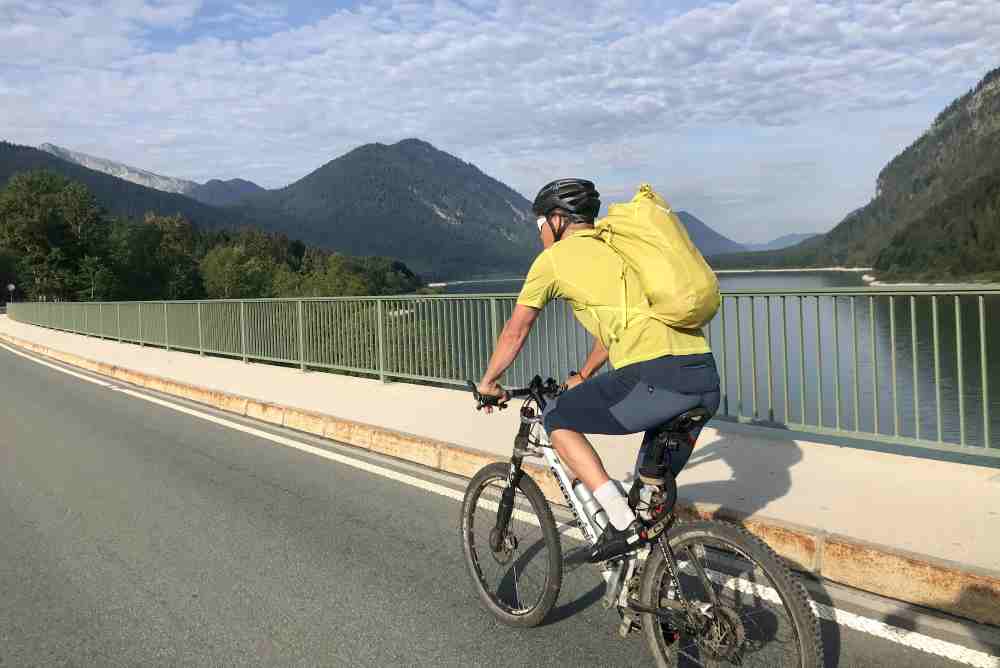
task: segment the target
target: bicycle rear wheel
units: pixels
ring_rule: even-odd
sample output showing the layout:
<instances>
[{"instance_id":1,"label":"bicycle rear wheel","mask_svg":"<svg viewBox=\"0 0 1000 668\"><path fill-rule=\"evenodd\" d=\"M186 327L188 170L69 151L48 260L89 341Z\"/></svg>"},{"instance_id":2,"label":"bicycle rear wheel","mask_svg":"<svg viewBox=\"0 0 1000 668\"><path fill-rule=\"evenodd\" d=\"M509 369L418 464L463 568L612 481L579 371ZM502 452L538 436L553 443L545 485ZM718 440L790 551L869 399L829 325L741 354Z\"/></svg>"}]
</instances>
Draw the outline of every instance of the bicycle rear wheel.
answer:
<instances>
[{"instance_id":1,"label":"bicycle rear wheel","mask_svg":"<svg viewBox=\"0 0 1000 668\"><path fill-rule=\"evenodd\" d=\"M514 508L506 535L497 540L496 528L498 501L507 484L509 467L506 463L489 464L479 471L469 484L462 505L461 536L463 552L478 595L485 607L503 624L519 627L531 627L540 623L556 602L562 582L562 557L560 539L550 507L536 483L526 474L522 475L515 493Z\"/></svg>"},{"instance_id":2,"label":"bicycle rear wheel","mask_svg":"<svg viewBox=\"0 0 1000 668\"><path fill-rule=\"evenodd\" d=\"M669 621L650 614L642 614L642 628L649 647L660 666L742 666L820 668L823 664L823 652L818 623L810 607L806 591L781 560L766 544L736 525L715 521L700 521L676 525L667 536L679 569L677 576L685 599L692 604L689 613L671 611ZM641 576L640 601L643 605L662 609L668 601L677 601L676 586L667 566L668 562L660 545L654 544Z\"/></svg>"}]
</instances>

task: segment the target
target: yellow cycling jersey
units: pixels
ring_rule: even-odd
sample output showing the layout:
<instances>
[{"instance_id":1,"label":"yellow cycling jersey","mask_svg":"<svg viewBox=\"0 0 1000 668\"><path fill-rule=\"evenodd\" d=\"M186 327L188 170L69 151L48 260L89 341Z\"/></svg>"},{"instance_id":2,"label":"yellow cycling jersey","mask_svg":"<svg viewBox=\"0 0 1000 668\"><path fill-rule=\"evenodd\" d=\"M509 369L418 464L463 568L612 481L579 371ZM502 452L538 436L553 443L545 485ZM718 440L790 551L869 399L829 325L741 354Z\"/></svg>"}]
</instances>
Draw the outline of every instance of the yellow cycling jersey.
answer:
<instances>
[{"instance_id":1,"label":"yellow cycling jersey","mask_svg":"<svg viewBox=\"0 0 1000 668\"><path fill-rule=\"evenodd\" d=\"M685 355L711 352L701 329L681 329L672 327L648 315L649 302L639 290L626 291L622 285L639 286L638 277L611 248L601 241L588 236L571 235L552 245L535 258L516 303L540 310L551 300L560 298L569 302L576 317L587 331L600 340L608 350L610 363L615 368L668 355Z\"/></svg>"}]
</instances>

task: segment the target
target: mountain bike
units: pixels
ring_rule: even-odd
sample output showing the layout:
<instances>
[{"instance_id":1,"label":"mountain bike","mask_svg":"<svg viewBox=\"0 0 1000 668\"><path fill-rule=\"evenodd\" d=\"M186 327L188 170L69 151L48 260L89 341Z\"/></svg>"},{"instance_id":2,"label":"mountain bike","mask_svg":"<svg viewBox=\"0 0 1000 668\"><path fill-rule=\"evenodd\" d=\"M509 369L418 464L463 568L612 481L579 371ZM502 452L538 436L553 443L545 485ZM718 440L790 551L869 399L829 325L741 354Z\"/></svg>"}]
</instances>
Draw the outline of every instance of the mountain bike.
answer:
<instances>
[{"instance_id":1,"label":"mountain bike","mask_svg":"<svg viewBox=\"0 0 1000 668\"><path fill-rule=\"evenodd\" d=\"M607 587L601 604L618 612L622 637L640 630L658 666L692 665L699 666L740 665L822 667L823 651L818 624L804 587L766 544L736 524L713 520L680 521L674 513L678 487L668 468L659 478L635 478L628 493L629 505L644 524L648 545L598 566ZM607 522L606 514L583 484L571 478L542 427L543 411L565 389L553 380L535 377L527 387L506 390L503 399L480 395L470 381L477 407L505 408L511 399L524 398L511 461L488 464L472 478L463 498L460 532L464 556L481 603L504 625L529 628L540 624L558 599L564 573L561 537L550 506L537 483L522 467L525 457L542 458L557 482L573 518L567 534L593 546ZM651 449L661 457L711 416L703 409L692 409L662 425Z\"/></svg>"}]
</instances>

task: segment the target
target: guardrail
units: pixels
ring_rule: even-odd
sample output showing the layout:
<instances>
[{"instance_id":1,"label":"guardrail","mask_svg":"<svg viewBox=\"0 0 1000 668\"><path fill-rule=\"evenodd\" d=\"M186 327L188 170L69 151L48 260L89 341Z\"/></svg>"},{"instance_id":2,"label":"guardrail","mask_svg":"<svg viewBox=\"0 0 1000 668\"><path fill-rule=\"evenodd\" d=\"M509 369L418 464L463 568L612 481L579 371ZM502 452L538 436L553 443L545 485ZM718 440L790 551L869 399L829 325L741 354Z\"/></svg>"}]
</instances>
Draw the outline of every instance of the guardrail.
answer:
<instances>
[{"instance_id":1,"label":"guardrail","mask_svg":"<svg viewBox=\"0 0 1000 668\"><path fill-rule=\"evenodd\" d=\"M1000 286L950 286L946 288L840 288L804 291L733 290L724 293L722 310L705 330L718 360L723 393L719 416L743 422L770 424L815 433L858 437L883 442L1000 455L996 440L1000 408L989 392L1000 380L1000 356L990 352L1000 339L1000 327L988 317L1000 306ZM369 375L377 378L459 385L482 374L500 330L514 307L515 295L491 294L345 298L93 303L14 303L9 311L15 320L107 339L242 359ZM536 372L561 377L582 364L593 340L577 323L568 305L559 301L545 309L505 382L522 385Z\"/></svg>"}]
</instances>

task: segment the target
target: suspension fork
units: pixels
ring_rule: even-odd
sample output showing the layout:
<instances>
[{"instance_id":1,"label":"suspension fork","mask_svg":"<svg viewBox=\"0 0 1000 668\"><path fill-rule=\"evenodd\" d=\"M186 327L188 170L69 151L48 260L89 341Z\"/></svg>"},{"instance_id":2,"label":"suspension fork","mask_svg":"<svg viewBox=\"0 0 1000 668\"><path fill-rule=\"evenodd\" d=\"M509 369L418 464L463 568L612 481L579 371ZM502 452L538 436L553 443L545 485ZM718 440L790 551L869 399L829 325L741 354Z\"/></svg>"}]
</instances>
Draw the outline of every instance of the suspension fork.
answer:
<instances>
[{"instance_id":1,"label":"suspension fork","mask_svg":"<svg viewBox=\"0 0 1000 668\"><path fill-rule=\"evenodd\" d=\"M511 459L506 488L503 490L498 507L495 536L499 545L506 536L513 510L516 491L523 473L522 465L523 457L515 454Z\"/></svg>"},{"instance_id":2,"label":"suspension fork","mask_svg":"<svg viewBox=\"0 0 1000 668\"><path fill-rule=\"evenodd\" d=\"M498 549L506 537L510 519L512 515L517 486L519 485L523 472L522 465L524 453L528 444L529 435L531 430L531 423L525 419L532 416L530 408L526 407L521 410L522 420L518 432L514 440L514 452L511 459L507 481L507 485L502 494L498 508L496 526L491 537L492 546L494 550Z\"/></svg>"}]
</instances>

